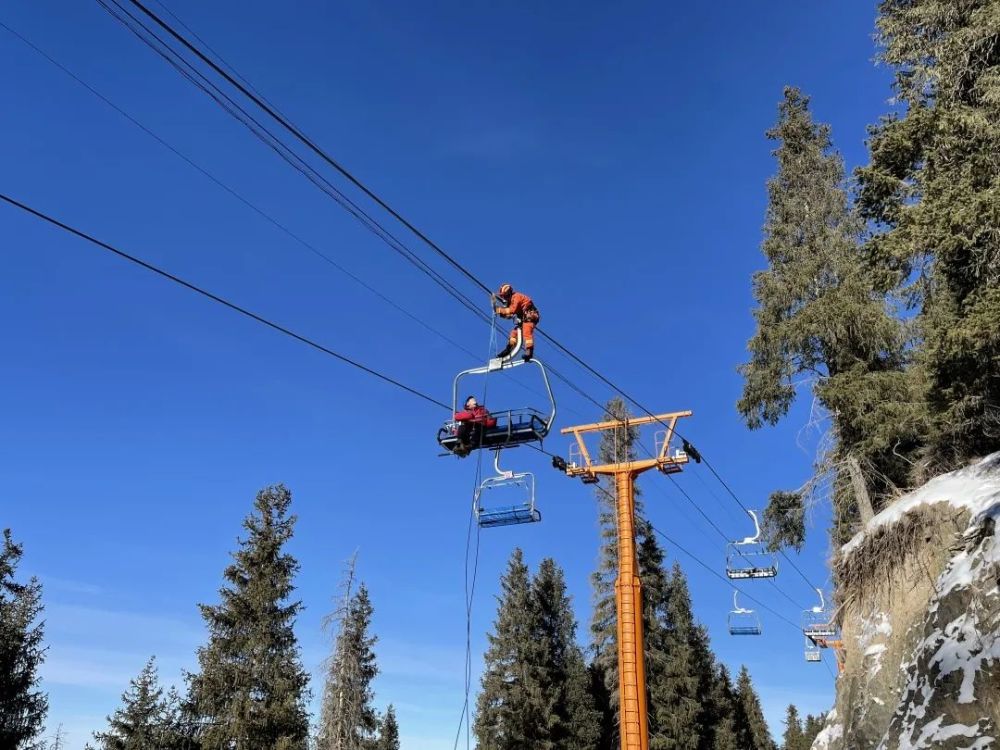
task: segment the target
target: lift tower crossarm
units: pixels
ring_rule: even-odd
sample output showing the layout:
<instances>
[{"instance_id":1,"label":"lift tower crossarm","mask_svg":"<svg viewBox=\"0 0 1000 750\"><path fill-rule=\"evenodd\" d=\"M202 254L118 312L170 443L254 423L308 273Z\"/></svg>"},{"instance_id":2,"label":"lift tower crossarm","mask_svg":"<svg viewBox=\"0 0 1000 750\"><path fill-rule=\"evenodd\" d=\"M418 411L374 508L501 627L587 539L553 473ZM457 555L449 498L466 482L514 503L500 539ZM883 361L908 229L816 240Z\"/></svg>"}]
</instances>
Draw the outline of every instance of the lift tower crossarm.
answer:
<instances>
[{"instance_id":1,"label":"lift tower crossarm","mask_svg":"<svg viewBox=\"0 0 1000 750\"><path fill-rule=\"evenodd\" d=\"M635 532L635 479L641 473L654 468L667 473L679 472L688 460L687 455L679 451L671 455L670 448L677 419L692 415L691 410L652 416L623 419L565 428L561 434L574 435L580 463L557 464L569 477L579 477L585 482L597 482L597 475L614 476L616 491L616 517L618 537L618 576L615 587L616 593L620 734L622 750L648 750L648 715L646 698L647 688L645 674L642 594L637 563ZM656 422L666 425L666 430L653 458L594 465L583 438L584 434L651 424Z\"/></svg>"},{"instance_id":2,"label":"lift tower crossarm","mask_svg":"<svg viewBox=\"0 0 1000 750\"><path fill-rule=\"evenodd\" d=\"M675 432L675 426L678 419L691 416L692 412L688 410L657 415L601 422L564 428L560 432L565 435L571 434L575 437L579 456L583 460L582 464L570 463L566 470L567 475L573 477L583 477L588 476L594 478L599 474L614 475L618 474L621 464L594 464L583 437L585 433L597 432L624 427L635 427L655 423L666 424L666 430L657 454L651 458L630 461L629 465L632 471L638 473L655 468L667 473L673 473L681 470L680 466L689 459L682 453L671 456L669 452L670 444Z\"/></svg>"}]
</instances>

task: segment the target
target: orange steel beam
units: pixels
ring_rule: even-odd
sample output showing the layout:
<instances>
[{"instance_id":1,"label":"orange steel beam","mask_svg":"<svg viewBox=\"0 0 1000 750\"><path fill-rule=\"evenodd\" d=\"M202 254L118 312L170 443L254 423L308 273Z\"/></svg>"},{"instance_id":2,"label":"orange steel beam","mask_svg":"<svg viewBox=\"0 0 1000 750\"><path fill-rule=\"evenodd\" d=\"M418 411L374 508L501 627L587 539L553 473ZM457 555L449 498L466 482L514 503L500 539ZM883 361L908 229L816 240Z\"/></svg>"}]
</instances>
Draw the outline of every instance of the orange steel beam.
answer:
<instances>
[{"instance_id":1,"label":"orange steel beam","mask_svg":"<svg viewBox=\"0 0 1000 750\"><path fill-rule=\"evenodd\" d=\"M620 746L622 750L648 750L648 719L646 678L645 673L642 592L637 563L635 533L635 479L641 473L655 468L668 473L679 471L688 458L683 452L670 456L669 448L677 418L691 416L690 410L650 417L604 422L562 429L562 434L573 434L584 465L568 464L565 472L570 477L595 478L597 474L614 476L616 489L616 516L618 536L618 576L615 587L616 597L619 686ZM663 422L668 426L659 455L649 459L594 465L582 436L586 433L654 423Z\"/></svg>"}]
</instances>

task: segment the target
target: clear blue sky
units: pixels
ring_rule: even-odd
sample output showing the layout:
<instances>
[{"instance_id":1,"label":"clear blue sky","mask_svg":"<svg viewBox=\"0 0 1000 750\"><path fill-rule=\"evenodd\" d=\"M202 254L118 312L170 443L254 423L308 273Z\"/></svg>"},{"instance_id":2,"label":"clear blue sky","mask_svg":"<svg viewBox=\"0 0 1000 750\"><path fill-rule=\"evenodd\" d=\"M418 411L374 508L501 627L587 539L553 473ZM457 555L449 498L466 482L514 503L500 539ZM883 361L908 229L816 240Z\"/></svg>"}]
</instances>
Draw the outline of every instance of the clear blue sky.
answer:
<instances>
[{"instance_id":1,"label":"clear blue sky","mask_svg":"<svg viewBox=\"0 0 1000 750\"><path fill-rule=\"evenodd\" d=\"M543 312L543 326L654 409L694 409L686 431L750 506L762 507L771 489L796 487L807 478L817 435L807 432L808 398L777 428L750 434L735 415L739 365L752 329L750 275L763 264L758 248L772 158L764 136L786 82L803 87L851 167L864 159L864 128L887 108L888 73L872 64L874 2L824 3L363 3L168 0L170 7L287 114L481 278L528 290ZM256 489L279 480L293 489L299 522L291 549L303 564L297 591L307 607L297 626L307 667L316 672L327 646L320 628L346 558L359 549L359 569L374 598L379 661L378 703L396 703L407 750L451 747L462 699L464 645L463 558L474 465L436 456L439 410L2 206L0 421L1 519L26 546L22 574L37 574L45 585L51 729L62 723L79 749L150 654L158 655L165 681L177 681L205 636L195 603L212 601ZM1 29L0 76L8 105L0 122L0 189L443 399L467 357L375 298L252 213ZM362 278L475 352L487 350L488 331L265 148L92 3L12 0L0 16L126 110ZM595 503L588 489L553 472L539 454L516 450L507 462L538 473L543 524L484 532L473 624L476 674L494 611L498 577L513 546L521 545L533 565L549 554L564 567L585 638L598 543ZM689 574L697 616L709 627L717 654L734 669L749 665L775 732L789 700L813 713L830 707L834 689L827 669L802 662L802 636L764 611L765 636L732 640L724 631L731 590L670 548ZM721 571L723 544L668 482L657 475L643 483L650 519ZM749 531L705 468L694 467L678 480L730 536ZM819 510L799 566L817 583L827 582L827 514ZM592 405L558 382L560 426L595 417ZM541 343L537 352L603 402L611 393ZM777 582L802 607L813 604L806 584L786 564ZM796 623L800 613L766 583L751 591ZM556 435L546 447L562 452L567 443ZM472 285L445 271L468 294Z\"/></svg>"}]
</instances>

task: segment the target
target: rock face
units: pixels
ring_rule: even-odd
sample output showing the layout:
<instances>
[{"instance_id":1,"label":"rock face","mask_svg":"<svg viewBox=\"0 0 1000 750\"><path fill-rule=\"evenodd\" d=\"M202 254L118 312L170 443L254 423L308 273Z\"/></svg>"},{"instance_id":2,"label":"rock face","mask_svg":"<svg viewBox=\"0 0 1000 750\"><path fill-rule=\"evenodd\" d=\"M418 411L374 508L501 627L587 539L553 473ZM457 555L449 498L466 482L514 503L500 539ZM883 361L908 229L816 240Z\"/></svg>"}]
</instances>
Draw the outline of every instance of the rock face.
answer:
<instances>
[{"instance_id":1,"label":"rock face","mask_svg":"<svg viewBox=\"0 0 1000 750\"><path fill-rule=\"evenodd\" d=\"M938 747L947 750L1000 750L1000 528L1000 453L968 467L942 476L899 499L872 520L861 533L840 549L833 562L846 669L837 680L836 705L812 750L913 750Z\"/></svg>"}]
</instances>

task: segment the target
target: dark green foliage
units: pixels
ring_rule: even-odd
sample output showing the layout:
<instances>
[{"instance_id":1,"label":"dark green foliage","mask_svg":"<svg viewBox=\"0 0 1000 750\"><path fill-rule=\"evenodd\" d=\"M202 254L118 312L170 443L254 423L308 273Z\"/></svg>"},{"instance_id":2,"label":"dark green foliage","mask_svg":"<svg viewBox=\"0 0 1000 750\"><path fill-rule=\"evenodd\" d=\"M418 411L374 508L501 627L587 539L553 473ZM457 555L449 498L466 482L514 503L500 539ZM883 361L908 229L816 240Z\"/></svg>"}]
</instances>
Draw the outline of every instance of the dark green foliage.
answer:
<instances>
[{"instance_id":1,"label":"dark green foliage","mask_svg":"<svg viewBox=\"0 0 1000 750\"><path fill-rule=\"evenodd\" d=\"M773 552L788 546L800 551L805 540L805 512L803 495L799 492L775 491L770 495L769 502L763 517L763 536L767 541L768 548Z\"/></svg>"},{"instance_id":2,"label":"dark green foliage","mask_svg":"<svg viewBox=\"0 0 1000 750\"><path fill-rule=\"evenodd\" d=\"M122 705L114 714L108 717L108 731L93 734L98 750L179 750L188 745L180 724L179 702L175 693L165 694L159 683L155 660L151 658L136 678L131 680L129 688L122 696Z\"/></svg>"},{"instance_id":3,"label":"dark green foliage","mask_svg":"<svg viewBox=\"0 0 1000 750\"><path fill-rule=\"evenodd\" d=\"M812 741L807 741L803 731L802 723L799 717L798 710L794 705L790 704L787 708L786 713L786 717L784 721L785 727L782 750L809 750Z\"/></svg>"},{"instance_id":4,"label":"dark green foliage","mask_svg":"<svg viewBox=\"0 0 1000 750\"><path fill-rule=\"evenodd\" d=\"M1000 236L1000 26L994 0L883 0L879 6L878 24L883 61L895 70L895 95L902 107L870 130L870 164L859 171L859 209L877 230L868 247L873 258L891 275L893 283L919 312L916 321L920 342L915 379L929 408L931 425L925 457L928 469L941 470L1000 448Z\"/></svg>"},{"instance_id":5,"label":"dark green foliage","mask_svg":"<svg viewBox=\"0 0 1000 750\"><path fill-rule=\"evenodd\" d=\"M706 704L706 730L701 747L705 750L739 750L737 727L737 702L734 688L727 668L720 664L713 673L713 680Z\"/></svg>"},{"instance_id":6,"label":"dark green foliage","mask_svg":"<svg viewBox=\"0 0 1000 750\"><path fill-rule=\"evenodd\" d=\"M347 605L341 616L340 629L335 640L333 653L329 661L316 746L317 750L368 750L375 743L379 725L378 715L373 705L374 697L372 682L379 672L373 648L378 639L370 633L373 608L365 585L361 584L353 596L348 595Z\"/></svg>"},{"instance_id":7,"label":"dark green foliage","mask_svg":"<svg viewBox=\"0 0 1000 750\"><path fill-rule=\"evenodd\" d=\"M762 710L758 696L753 686L748 670L744 665L741 669L737 682L735 694L736 708L736 731L738 739L738 747L742 750L776 750L776 746L771 738Z\"/></svg>"},{"instance_id":8,"label":"dark green foliage","mask_svg":"<svg viewBox=\"0 0 1000 750\"><path fill-rule=\"evenodd\" d=\"M588 675L591 695L598 713L600 730L598 741L595 747L601 750L611 750L616 747L618 740L617 720L616 711L617 701L612 702L612 697L608 687L609 679L606 675L602 666L592 661L588 667Z\"/></svg>"},{"instance_id":9,"label":"dark green foliage","mask_svg":"<svg viewBox=\"0 0 1000 750\"><path fill-rule=\"evenodd\" d=\"M817 736L823 728L826 718L825 713L818 716L808 715L805 720L803 729L804 747L810 748Z\"/></svg>"},{"instance_id":10,"label":"dark green foliage","mask_svg":"<svg viewBox=\"0 0 1000 750\"><path fill-rule=\"evenodd\" d=\"M14 543L10 529L4 529L3 547L0 553L0 747L15 750L29 750L38 747L38 737L43 725L48 705L47 697L38 687L39 681L38 670L44 658L45 650L42 646L43 628L38 618L42 610L40 583L33 577L26 583L18 583L14 578L23 553L22 547Z\"/></svg>"},{"instance_id":11,"label":"dark green foliage","mask_svg":"<svg viewBox=\"0 0 1000 750\"><path fill-rule=\"evenodd\" d=\"M488 635L488 645L474 725L478 748L485 750L509 750L532 747L540 740L542 718L538 713L543 705L538 691L537 665L542 661L541 650L534 638L534 617L528 569L520 549L515 549L509 562L507 572L501 581L501 594L493 632Z\"/></svg>"},{"instance_id":12,"label":"dark green foliage","mask_svg":"<svg viewBox=\"0 0 1000 750\"><path fill-rule=\"evenodd\" d=\"M675 564L667 586L667 593L657 623L648 636L652 641L648 647L657 659L662 659L663 665L649 676L650 748L656 750L698 750L702 733L703 696L700 692L705 685L705 679L711 680L713 664L705 662L711 658L702 647L703 634L694 621L686 580L680 567Z\"/></svg>"},{"instance_id":13,"label":"dark green foliage","mask_svg":"<svg viewBox=\"0 0 1000 750\"><path fill-rule=\"evenodd\" d=\"M567 750L597 746L601 732L600 715L590 691L590 680L582 653L575 641L575 624L561 569L550 559L543 560L536 576L531 581L521 552L518 548L512 555L502 586L497 618L489 642L474 728L479 748L486 750L512 750L531 747L546 750Z\"/></svg>"},{"instance_id":14,"label":"dark green foliage","mask_svg":"<svg viewBox=\"0 0 1000 750\"><path fill-rule=\"evenodd\" d=\"M293 624L302 604L288 601L294 589L293 578L299 567L297 561L283 549L293 534L295 518L288 514L292 494L281 484L258 492L253 511L243 522L249 537L241 542L224 574L226 583L220 590L221 604L200 606L209 631L208 644L198 650L199 672L189 677L192 708L200 724L199 739L203 750L222 750L241 745L251 736L256 746L285 750L305 748L309 729L306 707L308 677L301 665Z\"/></svg>"},{"instance_id":15,"label":"dark green foliage","mask_svg":"<svg viewBox=\"0 0 1000 750\"><path fill-rule=\"evenodd\" d=\"M544 559L532 583L532 596L537 618L537 638L542 649L541 672L542 692L549 704L547 719L549 724L545 746L566 749L596 746L600 732L599 717L593 698L590 694L588 674L582 652L576 642L576 625L562 571L552 559Z\"/></svg>"},{"instance_id":16,"label":"dark green foliage","mask_svg":"<svg viewBox=\"0 0 1000 750\"><path fill-rule=\"evenodd\" d=\"M394 707L390 704L387 708L385 715L382 717L378 740L374 750L400 750L400 742L398 725L395 714Z\"/></svg>"},{"instance_id":17,"label":"dark green foliage","mask_svg":"<svg viewBox=\"0 0 1000 750\"><path fill-rule=\"evenodd\" d=\"M886 297L888 279L871 272L861 251L862 223L849 206L842 160L832 149L829 126L813 122L808 98L795 88L785 88L777 124L766 134L779 145L774 152L778 165L777 175L768 182L769 201L762 249L769 268L754 275L757 329L749 344L751 360L740 368L745 387L737 408L751 429L775 423L785 416L803 384L809 383L819 404L831 419L835 445L826 468L836 469L838 458L852 454L876 467L868 479L877 504L896 486L906 486L910 465L904 456L919 444L922 410L913 397L914 385L906 370L906 336L903 326L893 314ZM797 527L784 526L793 540L800 536Z\"/></svg>"}]
</instances>

